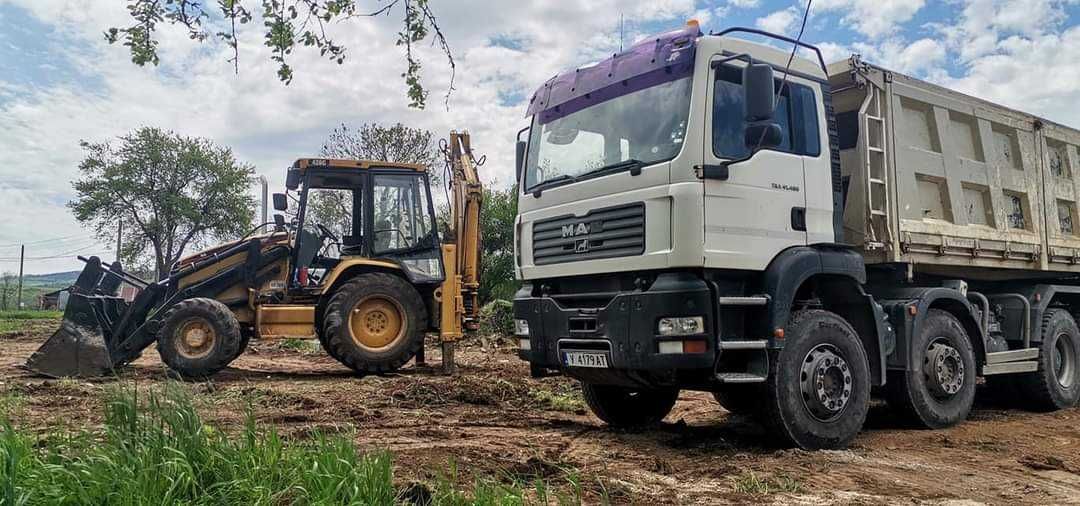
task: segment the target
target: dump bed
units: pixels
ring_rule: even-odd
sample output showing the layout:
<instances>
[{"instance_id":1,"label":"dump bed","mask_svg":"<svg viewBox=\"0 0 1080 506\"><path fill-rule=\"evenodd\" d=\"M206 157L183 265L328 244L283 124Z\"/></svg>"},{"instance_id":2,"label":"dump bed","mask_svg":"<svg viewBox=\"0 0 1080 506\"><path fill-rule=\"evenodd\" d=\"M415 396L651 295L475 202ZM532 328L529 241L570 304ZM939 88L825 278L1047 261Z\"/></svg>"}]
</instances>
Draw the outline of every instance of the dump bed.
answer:
<instances>
[{"instance_id":1,"label":"dump bed","mask_svg":"<svg viewBox=\"0 0 1080 506\"><path fill-rule=\"evenodd\" d=\"M1080 223L1077 212L1080 131L874 66L853 58L829 66L832 103L837 116L842 174L845 191L845 242L861 247L868 263L897 262L911 263L920 272L999 279L1020 275L1016 270L1040 272L1080 272Z\"/></svg>"}]
</instances>

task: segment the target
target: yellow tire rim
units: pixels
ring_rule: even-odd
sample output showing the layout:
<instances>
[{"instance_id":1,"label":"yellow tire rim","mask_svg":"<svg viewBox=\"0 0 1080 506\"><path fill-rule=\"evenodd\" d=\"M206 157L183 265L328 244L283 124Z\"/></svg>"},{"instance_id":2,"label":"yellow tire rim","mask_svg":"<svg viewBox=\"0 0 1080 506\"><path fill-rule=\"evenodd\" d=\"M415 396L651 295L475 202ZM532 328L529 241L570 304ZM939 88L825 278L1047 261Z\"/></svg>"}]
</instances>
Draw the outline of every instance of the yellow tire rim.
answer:
<instances>
[{"instance_id":1,"label":"yellow tire rim","mask_svg":"<svg viewBox=\"0 0 1080 506\"><path fill-rule=\"evenodd\" d=\"M389 347L405 335L406 329L403 307L396 301L386 297L376 295L365 297L357 302L349 314L349 328L352 339L359 347L370 350L379 350Z\"/></svg>"},{"instance_id":2,"label":"yellow tire rim","mask_svg":"<svg viewBox=\"0 0 1080 506\"><path fill-rule=\"evenodd\" d=\"M218 335L211 324L202 318L192 318L183 322L176 331L177 352L182 356L188 359L199 359L208 356L216 345Z\"/></svg>"}]
</instances>

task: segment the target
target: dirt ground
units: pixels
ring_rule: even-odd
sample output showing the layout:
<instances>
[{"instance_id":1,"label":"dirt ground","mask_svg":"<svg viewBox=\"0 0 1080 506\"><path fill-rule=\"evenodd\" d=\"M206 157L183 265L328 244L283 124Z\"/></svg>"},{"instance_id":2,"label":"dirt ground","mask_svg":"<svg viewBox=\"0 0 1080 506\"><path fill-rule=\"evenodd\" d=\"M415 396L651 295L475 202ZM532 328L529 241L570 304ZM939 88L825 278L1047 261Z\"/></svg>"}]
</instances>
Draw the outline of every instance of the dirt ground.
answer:
<instances>
[{"instance_id":1,"label":"dirt ground","mask_svg":"<svg viewBox=\"0 0 1080 506\"><path fill-rule=\"evenodd\" d=\"M527 366L506 346L484 347L479 343L459 346L457 375L453 378L411 366L395 375L360 378L316 350L257 343L212 382L190 385L208 422L225 427L238 427L251 407L260 422L275 425L286 437L303 437L315 431L353 433L360 447L393 451L398 481L424 483L456 463L458 480L470 482L475 476L579 478L587 502L607 498L617 503L698 504L765 502L784 504L1080 504L1080 408L1044 415L979 402L969 422L945 431L900 429L885 405L874 405L865 430L848 450L811 452L776 448L751 421L725 413L707 393L685 392L662 427L642 433L607 429L585 409L574 382L561 378L529 379ZM20 366L52 330L56 322L32 322L22 331L0 335L0 393L19 398L21 407L13 412L16 425L39 433L100 422L101 392L111 383L161 384L167 378L155 351L149 350L117 379L86 381L56 381L34 377ZM438 348L429 342L428 364L439 364Z\"/></svg>"}]
</instances>

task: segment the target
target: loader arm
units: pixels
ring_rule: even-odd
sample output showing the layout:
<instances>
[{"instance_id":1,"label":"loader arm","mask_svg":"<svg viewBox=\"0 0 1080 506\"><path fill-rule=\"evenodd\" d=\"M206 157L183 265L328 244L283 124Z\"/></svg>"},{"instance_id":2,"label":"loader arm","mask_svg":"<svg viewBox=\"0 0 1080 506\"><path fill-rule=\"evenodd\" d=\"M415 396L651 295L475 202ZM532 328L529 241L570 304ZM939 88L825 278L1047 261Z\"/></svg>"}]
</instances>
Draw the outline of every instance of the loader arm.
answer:
<instances>
[{"instance_id":1,"label":"loader arm","mask_svg":"<svg viewBox=\"0 0 1080 506\"><path fill-rule=\"evenodd\" d=\"M480 258L480 213L483 197L483 188L476 169L477 163L471 149L470 137L467 132L451 132L445 151L450 174L451 235L454 240L443 245L444 264L446 269L446 278L440 290L441 294L440 336L443 343L453 343L467 332L478 329ZM444 344L444 356L453 347Z\"/></svg>"}]
</instances>

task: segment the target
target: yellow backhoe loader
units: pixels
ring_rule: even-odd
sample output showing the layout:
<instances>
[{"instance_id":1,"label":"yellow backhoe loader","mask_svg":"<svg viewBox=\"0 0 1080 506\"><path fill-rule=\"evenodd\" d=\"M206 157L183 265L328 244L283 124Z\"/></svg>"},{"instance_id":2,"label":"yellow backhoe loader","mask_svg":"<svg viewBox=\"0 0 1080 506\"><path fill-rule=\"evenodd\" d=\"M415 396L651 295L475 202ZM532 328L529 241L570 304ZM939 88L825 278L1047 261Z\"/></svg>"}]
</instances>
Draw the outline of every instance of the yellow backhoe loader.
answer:
<instances>
[{"instance_id":1,"label":"yellow backhoe loader","mask_svg":"<svg viewBox=\"0 0 1080 506\"><path fill-rule=\"evenodd\" d=\"M380 373L396 370L415 357L422 363L425 333L438 332L442 340L444 368L453 372L453 343L477 327L479 272L479 215L483 192L468 133L452 132L443 147L449 174L451 217L449 240L440 242L426 166L385 162L310 158L297 160L287 172L286 193L274 194L274 208L283 213L275 215L274 231L223 244L182 259L165 278L150 283L125 272L119 263L106 264L96 257L85 258L86 266L72 287L61 327L26 363L29 369L51 377L100 376L134 360L154 342L165 365L185 378L205 378L223 369L244 351L249 341L296 337L318 338L327 353L358 373ZM123 282L141 289L130 304L115 294Z\"/></svg>"}]
</instances>

